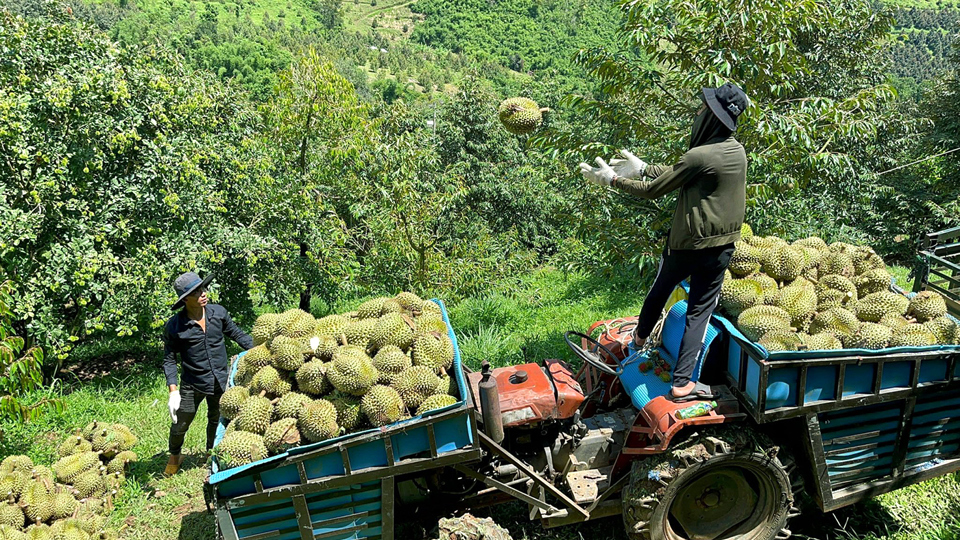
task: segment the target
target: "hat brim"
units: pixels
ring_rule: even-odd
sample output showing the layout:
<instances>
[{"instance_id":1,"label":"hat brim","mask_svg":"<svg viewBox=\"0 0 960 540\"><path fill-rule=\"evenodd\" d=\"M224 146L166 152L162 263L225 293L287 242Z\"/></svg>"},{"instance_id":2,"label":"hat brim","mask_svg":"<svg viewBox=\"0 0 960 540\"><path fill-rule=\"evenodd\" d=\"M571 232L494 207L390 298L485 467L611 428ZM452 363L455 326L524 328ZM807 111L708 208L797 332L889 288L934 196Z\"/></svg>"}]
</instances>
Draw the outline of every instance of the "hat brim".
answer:
<instances>
[{"instance_id":1,"label":"hat brim","mask_svg":"<svg viewBox=\"0 0 960 540\"><path fill-rule=\"evenodd\" d=\"M716 97L716 89L712 88L703 88L702 91L703 97L707 105L713 113L724 125L726 127L732 131L736 130L737 123L735 118L733 117L721 106Z\"/></svg>"},{"instance_id":2,"label":"hat brim","mask_svg":"<svg viewBox=\"0 0 960 540\"><path fill-rule=\"evenodd\" d=\"M211 282L214 277L212 273L201 280L201 282L192 287L183 294L179 298L173 305L171 309L176 310L182 307L184 303L185 298L192 294L196 289L201 287L205 287Z\"/></svg>"}]
</instances>

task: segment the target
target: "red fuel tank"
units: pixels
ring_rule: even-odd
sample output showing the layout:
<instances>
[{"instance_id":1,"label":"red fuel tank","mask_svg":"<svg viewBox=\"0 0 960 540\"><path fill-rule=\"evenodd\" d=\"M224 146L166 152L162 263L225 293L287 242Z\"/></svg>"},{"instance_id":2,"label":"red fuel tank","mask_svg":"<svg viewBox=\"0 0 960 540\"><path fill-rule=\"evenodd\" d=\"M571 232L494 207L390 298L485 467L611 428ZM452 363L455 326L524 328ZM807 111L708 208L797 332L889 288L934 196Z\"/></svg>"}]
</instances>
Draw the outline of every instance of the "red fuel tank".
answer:
<instances>
[{"instance_id":1,"label":"red fuel tank","mask_svg":"<svg viewBox=\"0 0 960 540\"><path fill-rule=\"evenodd\" d=\"M549 419L562 419L571 417L583 401L584 397L572 372L566 365L557 360L546 360L551 377L548 377L539 364L533 363L494 369L491 374L496 379L502 418L504 428L530 424ZM479 396L478 387L481 375L478 371L469 375L469 383L474 396ZM479 399L475 399L478 409L480 408Z\"/></svg>"}]
</instances>

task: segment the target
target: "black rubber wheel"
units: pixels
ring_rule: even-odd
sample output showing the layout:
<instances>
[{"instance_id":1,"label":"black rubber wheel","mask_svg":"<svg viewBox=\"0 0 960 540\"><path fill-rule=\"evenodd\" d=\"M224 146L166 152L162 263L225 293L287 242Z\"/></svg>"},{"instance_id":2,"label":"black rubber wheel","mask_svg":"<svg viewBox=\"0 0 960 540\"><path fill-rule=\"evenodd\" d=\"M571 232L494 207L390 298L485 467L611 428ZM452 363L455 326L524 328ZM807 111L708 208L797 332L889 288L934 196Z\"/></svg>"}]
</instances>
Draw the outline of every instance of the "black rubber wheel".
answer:
<instances>
[{"instance_id":1,"label":"black rubber wheel","mask_svg":"<svg viewBox=\"0 0 960 540\"><path fill-rule=\"evenodd\" d=\"M799 513L794 504L795 497L789 467L776 456L780 449L763 435L746 425L703 429L667 452L633 463L629 485L623 491L623 517L628 537L634 540L783 540L792 536L786 522Z\"/></svg>"}]
</instances>

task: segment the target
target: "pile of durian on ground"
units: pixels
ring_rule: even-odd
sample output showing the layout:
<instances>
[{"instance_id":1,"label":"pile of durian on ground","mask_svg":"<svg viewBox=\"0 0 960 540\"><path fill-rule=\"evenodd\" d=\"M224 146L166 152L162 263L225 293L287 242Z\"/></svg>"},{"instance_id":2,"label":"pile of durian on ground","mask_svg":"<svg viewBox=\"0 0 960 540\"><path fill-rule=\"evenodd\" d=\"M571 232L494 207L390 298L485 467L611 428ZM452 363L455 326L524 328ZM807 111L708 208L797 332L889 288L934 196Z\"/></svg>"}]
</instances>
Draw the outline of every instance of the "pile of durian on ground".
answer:
<instances>
[{"instance_id":1,"label":"pile of durian on ground","mask_svg":"<svg viewBox=\"0 0 960 540\"><path fill-rule=\"evenodd\" d=\"M745 336L770 351L822 350L851 348L874 349L907 346L951 345L960 342L960 328L946 313L946 304L942 296L934 292L921 292L911 299L890 289L892 279L881 257L870 247L838 242L828 245L819 237L810 237L790 243L776 237L754 235L749 226L744 224L741 240L736 244L720 294L720 306Z\"/></svg>"},{"instance_id":2,"label":"pile of durian on ground","mask_svg":"<svg viewBox=\"0 0 960 540\"><path fill-rule=\"evenodd\" d=\"M58 447L59 460L50 468L34 464L29 457L22 455L7 456L0 463L0 492L7 501L0 504L0 540L106 540L119 538L117 532L106 528L107 516L112 508L112 498L124 482L128 464L137 460L137 456L132 450L138 439L126 425L94 422L65 439Z\"/></svg>"},{"instance_id":3,"label":"pile of durian on ground","mask_svg":"<svg viewBox=\"0 0 960 540\"><path fill-rule=\"evenodd\" d=\"M382 297L364 302L352 313L331 315L318 319L299 309L259 316L252 330L255 346L239 358L233 384L223 395L220 402L221 416L231 420L215 452L222 467L231 468L283 453L290 448L392 423L456 403L457 385L450 372L455 350L438 304L404 291L393 298Z\"/></svg>"}]
</instances>

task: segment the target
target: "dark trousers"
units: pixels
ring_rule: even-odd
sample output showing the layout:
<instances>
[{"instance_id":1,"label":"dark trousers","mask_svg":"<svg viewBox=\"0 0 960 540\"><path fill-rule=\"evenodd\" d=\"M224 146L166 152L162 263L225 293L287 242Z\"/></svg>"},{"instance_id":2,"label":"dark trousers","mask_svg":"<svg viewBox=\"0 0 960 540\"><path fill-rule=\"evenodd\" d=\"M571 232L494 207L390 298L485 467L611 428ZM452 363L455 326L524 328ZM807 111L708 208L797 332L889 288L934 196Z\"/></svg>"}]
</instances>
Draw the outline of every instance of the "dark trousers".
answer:
<instances>
[{"instance_id":1,"label":"dark trousers","mask_svg":"<svg viewBox=\"0 0 960 540\"><path fill-rule=\"evenodd\" d=\"M673 250L666 248L663 253L654 283L644 302L635 332L637 338L647 338L653 330L671 293L685 278L690 277L690 287L684 332L673 376L673 386L683 386L689 383L706 333L709 320L718 302L724 274L734 250L733 243L722 246L697 250Z\"/></svg>"},{"instance_id":2,"label":"dark trousers","mask_svg":"<svg viewBox=\"0 0 960 540\"><path fill-rule=\"evenodd\" d=\"M182 449L184 438L197 412L199 405L206 399L207 407L206 447L208 451L213 448L220 417L219 402L223 392L219 387L215 386L214 394L205 394L198 391L193 386L185 385L180 388L181 402L180 408L177 412L177 422L171 425L169 437L169 452L173 455L179 455Z\"/></svg>"}]
</instances>

